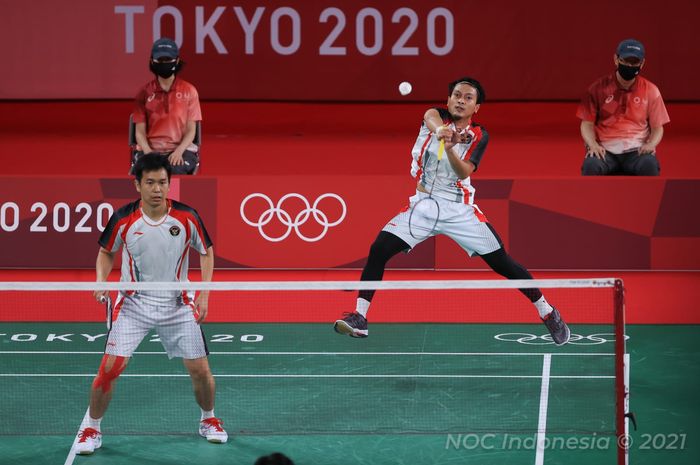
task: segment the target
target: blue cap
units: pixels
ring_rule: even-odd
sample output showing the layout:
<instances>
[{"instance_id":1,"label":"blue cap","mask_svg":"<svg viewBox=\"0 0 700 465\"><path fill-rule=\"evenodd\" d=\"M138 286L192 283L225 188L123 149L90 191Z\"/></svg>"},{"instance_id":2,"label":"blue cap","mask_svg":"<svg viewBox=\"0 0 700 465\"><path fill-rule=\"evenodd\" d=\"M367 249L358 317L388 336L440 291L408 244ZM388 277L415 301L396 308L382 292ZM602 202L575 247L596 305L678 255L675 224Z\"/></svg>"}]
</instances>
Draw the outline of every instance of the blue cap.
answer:
<instances>
[{"instance_id":1,"label":"blue cap","mask_svg":"<svg viewBox=\"0 0 700 465\"><path fill-rule=\"evenodd\" d=\"M179 52L177 44L172 40L168 38L160 38L154 42L152 49L151 57L154 59L158 59L163 57L176 58L179 56Z\"/></svg>"},{"instance_id":2,"label":"blue cap","mask_svg":"<svg viewBox=\"0 0 700 465\"><path fill-rule=\"evenodd\" d=\"M644 59L645 53L645 49L642 43L635 39L628 39L621 41L617 48L617 55L622 58L626 58L633 57L637 58L641 60Z\"/></svg>"}]
</instances>

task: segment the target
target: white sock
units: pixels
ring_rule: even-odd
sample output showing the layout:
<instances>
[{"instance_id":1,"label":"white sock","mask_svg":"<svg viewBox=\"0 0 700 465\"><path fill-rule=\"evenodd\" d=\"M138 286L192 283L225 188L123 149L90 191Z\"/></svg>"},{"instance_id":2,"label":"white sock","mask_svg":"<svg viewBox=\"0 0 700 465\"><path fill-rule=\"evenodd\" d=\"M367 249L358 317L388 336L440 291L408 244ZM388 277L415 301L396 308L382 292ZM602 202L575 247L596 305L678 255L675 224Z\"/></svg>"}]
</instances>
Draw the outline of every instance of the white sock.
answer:
<instances>
[{"instance_id":1,"label":"white sock","mask_svg":"<svg viewBox=\"0 0 700 465\"><path fill-rule=\"evenodd\" d=\"M551 313L553 309L551 305L547 302L543 295L539 300L533 302L538 311L540 318L543 319L550 313Z\"/></svg>"},{"instance_id":2,"label":"white sock","mask_svg":"<svg viewBox=\"0 0 700 465\"><path fill-rule=\"evenodd\" d=\"M201 419L200 421L211 418L215 417L214 412L214 410L208 411L201 409Z\"/></svg>"},{"instance_id":3,"label":"white sock","mask_svg":"<svg viewBox=\"0 0 700 465\"><path fill-rule=\"evenodd\" d=\"M102 418L95 419L88 415L88 417L85 423L85 427L88 428L92 428L98 431L99 433Z\"/></svg>"},{"instance_id":4,"label":"white sock","mask_svg":"<svg viewBox=\"0 0 700 465\"><path fill-rule=\"evenodd\" d=\"M357 298L356 308L356 312L360 314L364 317L366 318L367 313L369 309L370 303L370 302L363 298Z\"/></svg>"}]
</instances>

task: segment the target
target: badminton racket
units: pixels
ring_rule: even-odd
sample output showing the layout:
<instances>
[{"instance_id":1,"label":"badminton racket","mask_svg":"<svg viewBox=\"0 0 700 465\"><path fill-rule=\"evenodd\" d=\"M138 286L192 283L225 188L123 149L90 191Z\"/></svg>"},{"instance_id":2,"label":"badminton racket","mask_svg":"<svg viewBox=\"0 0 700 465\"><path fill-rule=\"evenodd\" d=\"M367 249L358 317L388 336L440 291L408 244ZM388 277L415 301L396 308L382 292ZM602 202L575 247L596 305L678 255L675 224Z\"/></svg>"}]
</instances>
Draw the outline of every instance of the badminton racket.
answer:
<instances>
[{"instance_id":1,"label":"badminton racket","mask_svg":"<svg viewBox=\"0 0 700 465\"><path fill-rule=\"evenodd\" d=\"M438 173L439 166L445 149L445 144L444 140L440 140L437 157L435 172L427 197L423 198L414 204L410 211L409 220L409 232L414 239L423 240L431 236L438 224L440 211L439 203L432 196L434 186Z\"/></svg>"}]
</instances>

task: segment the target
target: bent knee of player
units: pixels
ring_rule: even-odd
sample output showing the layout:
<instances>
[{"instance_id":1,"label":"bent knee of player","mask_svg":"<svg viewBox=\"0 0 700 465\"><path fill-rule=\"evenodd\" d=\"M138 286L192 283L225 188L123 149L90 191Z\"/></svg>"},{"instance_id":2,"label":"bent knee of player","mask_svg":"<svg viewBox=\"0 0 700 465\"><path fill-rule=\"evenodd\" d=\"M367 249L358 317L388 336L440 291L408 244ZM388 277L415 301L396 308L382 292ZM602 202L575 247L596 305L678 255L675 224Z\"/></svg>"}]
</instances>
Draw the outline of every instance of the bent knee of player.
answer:
<instances>
[{"instance_id":1,"label":"bent knee of player","mask_svg":"<svg viewBox=\"0 0 700 465\"><path fill-rule=\"evenodd\" d=\"M185 359L184 363L191 377L196 380L201 380L206 379L212 376L207 357L203 357L196 359Z\"/></svg>"},{"instance_id":2,"label":"bent knee of player","mask_svg":"<svg viewBox=\"0 0 700 465\"><path fill-rule=\"evenodd\" d=\"M128 357L125 357L105 354L100 365L97 376L95 378L92 386L95 390L100 389L105 393L110 392L112 385L123 371L128 363Z\"/></svg>"}]
</instances>

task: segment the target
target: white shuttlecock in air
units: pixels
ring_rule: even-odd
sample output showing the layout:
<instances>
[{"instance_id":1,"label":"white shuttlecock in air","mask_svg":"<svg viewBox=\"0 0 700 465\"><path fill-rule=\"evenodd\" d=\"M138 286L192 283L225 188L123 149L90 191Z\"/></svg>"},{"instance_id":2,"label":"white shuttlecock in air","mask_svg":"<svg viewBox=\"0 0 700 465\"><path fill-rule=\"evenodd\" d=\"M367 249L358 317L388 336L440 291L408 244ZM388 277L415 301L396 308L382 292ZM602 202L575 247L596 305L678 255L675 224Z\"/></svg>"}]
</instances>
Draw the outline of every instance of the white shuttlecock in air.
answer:
<instances>
[{"instance_id":1,"label":"white shuttlecock in air","mask_svg":"<svg viewBox=\"0 0 700 465\"><path fill-rule=\"evenodd\" d=\"M412 90L412 85L408 82L404 81L399 84L399 90L400 94L404 96L410 94Z\"/></svg>"}]
</instances>

